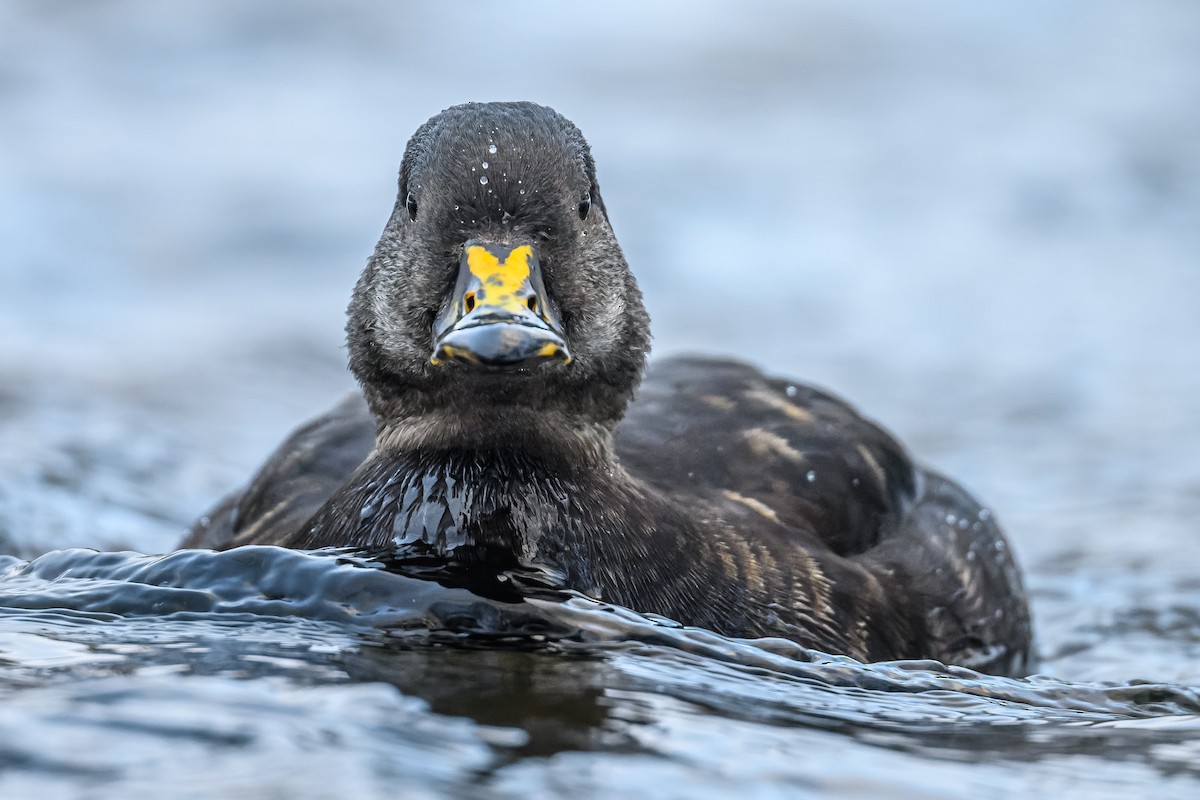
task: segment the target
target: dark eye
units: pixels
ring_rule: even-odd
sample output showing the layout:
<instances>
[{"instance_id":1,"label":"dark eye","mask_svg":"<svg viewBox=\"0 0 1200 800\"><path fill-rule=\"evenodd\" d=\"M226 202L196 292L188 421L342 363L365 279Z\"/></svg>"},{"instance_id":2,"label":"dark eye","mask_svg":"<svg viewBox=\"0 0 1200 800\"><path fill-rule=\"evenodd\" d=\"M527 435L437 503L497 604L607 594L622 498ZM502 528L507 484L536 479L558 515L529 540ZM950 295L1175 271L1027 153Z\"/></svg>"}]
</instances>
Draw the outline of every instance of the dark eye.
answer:
<instances>
[{"instance_id":1,"label":"dark eye","mask_svg":"<svg viewBox=\"0 0 1200 800\"><path fill-rule=\"evenodd\" d=\"M415 220L417 216L418 208L416 201L411 192L406 195L405 205L411 220Z\"/></svg>"},{"instance_id":2,"label":"dark eye","mask_svg":"<svg viewBox=\"0 0 1200 800\"><path fill-rule=\"evenodd\" d=\"M586 220L590 212L591 206L592 205L591 200L590 193L585 193L578 207L579 216L581 220Z\"/></svg>"}]
</instances>

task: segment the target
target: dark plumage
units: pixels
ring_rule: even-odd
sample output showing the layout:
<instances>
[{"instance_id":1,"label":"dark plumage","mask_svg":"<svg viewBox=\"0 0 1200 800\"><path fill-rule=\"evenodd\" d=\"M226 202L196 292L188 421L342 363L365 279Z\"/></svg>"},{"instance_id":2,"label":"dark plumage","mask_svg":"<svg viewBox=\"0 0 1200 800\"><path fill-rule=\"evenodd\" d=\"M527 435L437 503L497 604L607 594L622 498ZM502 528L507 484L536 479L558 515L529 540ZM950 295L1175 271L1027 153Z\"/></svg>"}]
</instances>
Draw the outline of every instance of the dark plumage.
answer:
<instances>
[{"instance_id":1,"label":"dark plumage","mask_svg":"<svg viewBox=\"0 0 1200 800\"><path fill-rule=\"evenodd\" d=\"M916 466L892 437L837 398L730 361L694 358L662 360L643 373L650 327L640 294L608 223L587 144L574 125L550 109L524 102L454 106L419 128L403 156L397 205L353 294L347 326L351 368L364 392L292 434L242 492L229 498L196 525L183 546L224 548L253 543L305 548L359 546L441 558L479 570L537 568L568 589L734 636L779 636L860 659L933 658L995 672L1023 672L1030 659L1030 621L1020 577L995 520L956 484Z\"/></svg>"}]
</instances>

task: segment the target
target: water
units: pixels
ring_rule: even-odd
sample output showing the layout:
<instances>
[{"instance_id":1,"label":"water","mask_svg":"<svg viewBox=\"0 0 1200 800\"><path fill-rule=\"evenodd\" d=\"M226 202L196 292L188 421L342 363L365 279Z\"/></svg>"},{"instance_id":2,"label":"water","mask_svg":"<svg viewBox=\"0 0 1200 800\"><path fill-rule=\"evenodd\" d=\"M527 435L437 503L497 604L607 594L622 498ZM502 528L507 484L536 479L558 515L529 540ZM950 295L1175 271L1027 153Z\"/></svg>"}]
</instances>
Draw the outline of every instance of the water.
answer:
<instances>
[{"instance_id":1,"label":"water","mask_svg":"<svg viewBox=\"0 0 1200 800\"><path fill-rule=\"evenodd\" d=\"M85 777L93 797L119 796L133 786L184 782L184 795L298 792L300 796L336 795L355 787L382 794L388 787L487 797L560 786L588 797L613 790L609 770L643 786L623 787L635 796L715 796L742 780L785 786L884 787L895 778L868 750L879 747L931 762L905 780L924 791L962 770L964 760L1036 761L1023 769L1050 780L1070 774L1072 760L1086 753L1102 770L1090 779L1130 781L1158 769L1165 776L1196 776L1194 736L1200 731L1200 691L1161 683L1085 684L1044 677L1019 682L921 662L864 665L807 651L783 640L738 641L668 625L579 597L508 603L383 570L344 554L306 554L256 547L226 553L184 552L163 557L75 550L0 565L0 597L6 610L5 650L22 654L5 676L4 762L11 786L68 791ZM315 754L339 764L335 781L306 770L291 775L291 762ZM796 757L824 739L835 739L843 756L833 765ZM204 771L179 764L179 752L198 753L209 765Z\"/></svg>"},{"instance_id":2,"label":"water","mask_svg":"<svg viewBox=\"0 0 1200 800\"><path fill-rule=\"evenodd\" d=\"M1200 21L1195 5L1176 2L856 3L613 3L600 12L510 3L502 30L538 43L515 57L506 33L477 37L492 4L433 5L195 2L112 1L86 4L15 2L0 6L0 735L0 797L727 797L1196 796L1200 788L1200 227ZM998 514L1029 577L1043 674L1028 680L993 679L929 663L860 665L774 641L733 641L576 598L510 603L385 570L355 555L263 551L166 555L194 515L245 477L287 430L349 391L339 328L349 290L395 200L395 172L406 136L432 112L467 99L546 101L574 119L593 142L606 204L654 315L656 353L696 350L736 354L843 393L899 434L920 458L961 479Z\"/></svg>"}]
</instances>

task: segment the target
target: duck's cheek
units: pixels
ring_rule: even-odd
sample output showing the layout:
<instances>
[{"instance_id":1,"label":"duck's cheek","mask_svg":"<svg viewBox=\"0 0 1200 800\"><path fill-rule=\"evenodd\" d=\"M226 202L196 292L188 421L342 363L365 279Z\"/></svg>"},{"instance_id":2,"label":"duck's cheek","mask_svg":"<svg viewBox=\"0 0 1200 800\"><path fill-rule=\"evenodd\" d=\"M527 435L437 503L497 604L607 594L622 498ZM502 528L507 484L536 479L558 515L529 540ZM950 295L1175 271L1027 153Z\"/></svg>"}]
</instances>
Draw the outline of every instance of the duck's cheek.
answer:
<instances>
[{"instance_id":1,"label":"duck's cheek","mask_svg":"<svg viewBox=\"0 0 1200 800\"><path fill-rule=\"evenodd\" d=\"M615 301L596 307L585 308L566 318L565 325L566 337L575 359L582 364L610 363L644 359L644 350L633 339L630 333L631 320L627 306L623 301Z\"/></svg>"}]
</instances>

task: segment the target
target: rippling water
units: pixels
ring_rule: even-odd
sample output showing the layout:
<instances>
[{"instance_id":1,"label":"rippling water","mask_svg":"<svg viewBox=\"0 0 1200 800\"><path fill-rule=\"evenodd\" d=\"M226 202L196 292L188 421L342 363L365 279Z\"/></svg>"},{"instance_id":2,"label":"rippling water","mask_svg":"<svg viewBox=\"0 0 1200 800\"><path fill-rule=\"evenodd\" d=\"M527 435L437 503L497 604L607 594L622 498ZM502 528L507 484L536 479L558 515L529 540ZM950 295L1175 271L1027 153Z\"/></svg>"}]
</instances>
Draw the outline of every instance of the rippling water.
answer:
<instances>
[{"instance_id":1,"label":"rippling water","mask_svg":"<svg viewBox=\"0 0 1200 800\"><path fill-rule=\"evenodd\" d=\"M1017 1L987 6L951 2L613 3L586 11L521 2L436 4L110 0L106 2L0 4L0 694L0 797L775 797L1197 797L1200 777L1200 103L1200 8L1184 2ZM607 204L655 319L655 350L728 352L836 389L898 433L918 457L962 480L998 511L1030 580L1042 675L1011 681L929 663L858 664L775 641L735 641L576 597L494 600L349 553L168 552L192 518L247 475L284 433L349 390L339 328L350 287L393 203L397 162L408 133L437 109L466 99L532 98L558 107L592 139Z\"/></svg>"},{"instance_id":2,"label":"rippling water","mask_svg":"<svg viewBox=\"0 0 1200 800\"><path fill-rule=\"evenodd\" d=\"M400 790L473 796L541 789L597 796L619 789L637 795L720 796L747 779L778 787L845 788L850 795L894 785L896 757L928 759L921 772L899 772L913 793L973 778L963 762L991 762L990 771L1005 776L1019 763L1027 786L1069 778L1079 757L1092 758L1091 775L1074 786L1083 797L1107 781L1136 782L1157 769L1164 776L1195 777L1200 691L1139 681L1116 684L1075 683L1057 678L1002 679L921 661L865 665L801 648L782 640L734 640L653 620L576 596L504 603L393 572L349 554L308 554L254 546L221 554L187 551L161 557L74 550L0 564L4 651L21 654L4 675L7 712L0 729L4 765L12 791L70 790L85 778L94 796L123 796L132 787L182 781L181 793L202 796L263 788L264 794ZM805 748L835 735L842 755L833 763L803 756ZM890 758L864 751L884 747Z\"/></svg>"}]
</instances>

